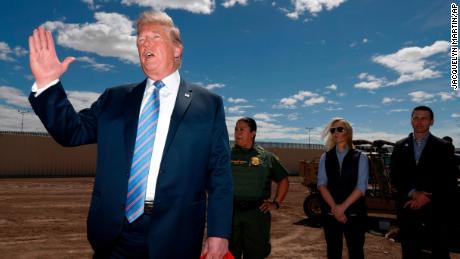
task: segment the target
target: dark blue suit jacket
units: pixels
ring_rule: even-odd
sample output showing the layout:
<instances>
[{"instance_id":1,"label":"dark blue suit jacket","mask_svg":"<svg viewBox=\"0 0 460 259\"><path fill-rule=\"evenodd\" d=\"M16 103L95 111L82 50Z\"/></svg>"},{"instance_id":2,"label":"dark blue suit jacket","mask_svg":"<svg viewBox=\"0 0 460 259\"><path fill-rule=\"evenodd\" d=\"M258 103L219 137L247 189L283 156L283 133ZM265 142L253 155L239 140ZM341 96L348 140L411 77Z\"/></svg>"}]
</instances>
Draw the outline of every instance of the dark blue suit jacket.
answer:
<instances>
[{"instance_id":1,"label":"dark blue suit jacket","mask_svg":"<svg viewBox=\"0 0 460 259\"><path fill-rule=\"evenodd\" d=\"M408 195L411 190L423 191L431 193L431 207L433 207L438 215L445 215L442 213L438 211L448 211L453 207L451 201L455 188L456 183L455 172L455 167L452 154L448 144L443 140L431 134L429 135L417 165L414 156L413 132L409 136L397 142L393 150L390 163L392 181L397 191L397 207L399 211L403 210L403 206L410 198Z\"/></svg>"},{"instance_id":2,"label":"dark blue suit jacket","mask_svg":"<svg viewBox=\"0 0 460 259\"><path fill-rule=\"evenodd\" d=\"M208 236L229 238L231 230L232 204L233 187L230 166L229 144L222 99L202 88L190 85L181 81L171 121L158 176L154 206L149 235L150 258L198 258L201 250L206 216ZM57 142L65 146L75 146L97 142L98 146L97 169L87 222L88 240L95 251L105 251L120 234L125 216L125 203L135 141L139 112L146 83L145 79L141 84L128 85L107 89L92 106L77 113L68 100L60 82L36 97L32 93L29 98L35 112Z\"/></svg>"}]
</instances>

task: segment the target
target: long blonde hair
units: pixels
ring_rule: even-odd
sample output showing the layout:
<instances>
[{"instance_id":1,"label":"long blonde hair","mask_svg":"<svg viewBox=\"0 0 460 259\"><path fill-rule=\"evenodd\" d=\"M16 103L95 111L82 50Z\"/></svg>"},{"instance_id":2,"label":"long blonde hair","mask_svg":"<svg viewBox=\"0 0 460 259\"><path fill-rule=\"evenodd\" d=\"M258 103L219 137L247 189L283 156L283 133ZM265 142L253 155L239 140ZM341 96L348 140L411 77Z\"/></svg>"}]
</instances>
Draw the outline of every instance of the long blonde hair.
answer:
<instances>
[{"instance_id":1,"label":"long blonde hair","mask_svg":"<svg viewBox=\"0 0 460 259\"><path fill-rule=\"evenodd\" d=\"M348 121L343 118L339 117L335 117L329 122L323 130L322 133L322 139L326 139L325 144L327 148L328 151L333 148L334 148L336 144L330 132L330 129L335 123L340 122L344 125L345 130L347 134L347 142L348 148L354 148L352 141L353 139L353 130L351 125Z\"/></svg>"}]
</instances>

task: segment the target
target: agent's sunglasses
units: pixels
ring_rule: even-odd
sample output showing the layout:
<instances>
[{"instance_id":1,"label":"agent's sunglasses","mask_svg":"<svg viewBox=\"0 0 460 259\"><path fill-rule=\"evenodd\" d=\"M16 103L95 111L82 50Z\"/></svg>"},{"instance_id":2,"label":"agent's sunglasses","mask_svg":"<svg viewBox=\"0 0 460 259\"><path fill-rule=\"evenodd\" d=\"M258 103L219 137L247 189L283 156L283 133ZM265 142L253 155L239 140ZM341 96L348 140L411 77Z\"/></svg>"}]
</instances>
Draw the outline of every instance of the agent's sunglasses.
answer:
<instances>
[{"instance_id":1,"label":"agent's sunglasses","mask_svg":"<svg viewBox=\"0 0 460 259\"><path fill-rule=\"evenodd\" d=\"M330 130L329 130L331 134L335 134L333 133L337 132L341 133L345 131L344 127L337 127L335 128L330 128Z\"/></svg>"}]
</instances>

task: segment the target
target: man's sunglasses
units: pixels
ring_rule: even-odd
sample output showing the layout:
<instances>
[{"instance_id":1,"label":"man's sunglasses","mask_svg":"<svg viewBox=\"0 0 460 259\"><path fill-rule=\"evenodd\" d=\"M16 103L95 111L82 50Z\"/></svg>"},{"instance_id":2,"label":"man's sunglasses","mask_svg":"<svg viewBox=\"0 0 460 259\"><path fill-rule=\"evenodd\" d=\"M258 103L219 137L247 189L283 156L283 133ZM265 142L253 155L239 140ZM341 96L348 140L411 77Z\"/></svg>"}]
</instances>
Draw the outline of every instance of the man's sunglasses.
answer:
<instances>
[{"instance_id":1,"label":"man's sunglasses","mask_svg":"<svg viewBox=\"0 0 460 259\"><path fill-rule=\"evenodd\" d=\"M337 130L337 132L341 133L345 131L344 127L337 127L335 128L330 128L330 130L329 130L331 134L334 134Z\"/></svg>"}]
</instances>

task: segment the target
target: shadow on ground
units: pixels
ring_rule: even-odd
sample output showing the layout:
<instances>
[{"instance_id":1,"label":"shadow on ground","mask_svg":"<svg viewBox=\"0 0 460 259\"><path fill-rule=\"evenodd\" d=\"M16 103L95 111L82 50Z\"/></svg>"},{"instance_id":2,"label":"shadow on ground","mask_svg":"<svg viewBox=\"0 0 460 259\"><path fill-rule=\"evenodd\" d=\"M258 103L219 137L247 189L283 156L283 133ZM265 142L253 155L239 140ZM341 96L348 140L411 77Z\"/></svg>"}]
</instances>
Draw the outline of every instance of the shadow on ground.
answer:
<instances>
[{"instance_id":1,"label":"shadow on ground","mask_svg":"<svg viewBox=\"0 0 460 259\"><path fill-rule=\"evenodd\" d=\"M375 235L382 236L394 242L400 242L399 237L399 229L397 225L396 219L384 217L372 216L368 216L368 233ZM293 223L294 225L298 225L315 228L321 228L321 222L320 218L308 218L308 217ZM460 236L452 233L450 238L450 251L454 253L460 253ZM460 233L460 229L455 230L455 226L452 232Z\"/></svg>"}]
</instances>

